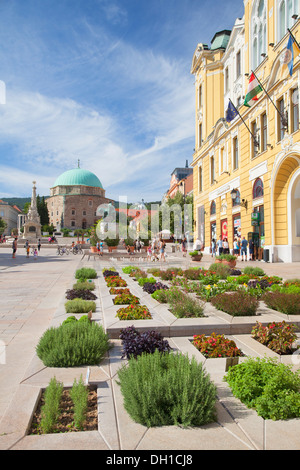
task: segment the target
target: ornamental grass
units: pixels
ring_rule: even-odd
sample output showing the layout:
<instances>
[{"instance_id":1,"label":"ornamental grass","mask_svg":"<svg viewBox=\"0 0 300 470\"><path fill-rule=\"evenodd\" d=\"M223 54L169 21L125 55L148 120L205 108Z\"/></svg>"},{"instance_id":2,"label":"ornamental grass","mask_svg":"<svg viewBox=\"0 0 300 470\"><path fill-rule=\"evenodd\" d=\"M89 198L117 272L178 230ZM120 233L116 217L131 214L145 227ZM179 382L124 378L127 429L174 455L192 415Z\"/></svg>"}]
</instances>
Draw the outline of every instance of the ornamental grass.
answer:
<instances>
[{"instance_id":1,"label":"ornamental grass","mask_svg":"<svg viewBox=\"0 0 300 470\"><path fill-rule=\"evenodd\" d=\"M259 303L255 297L243 290L227 293L222 293L215 296L211 298L211 304L215 306L219 310L221 310L233 316L252 316L256 315L257 310Z\"/></svg>"},{"instance_id":2,"label":"ornamental grass","mask_svg":"<svg viewBox=\"0 0 300 470\"><path fill-rule=\"evenodd\" d=\"M65 309L66 313L87 313L90 311L95 312L96 310L96 303L93 301L88 300L84 300L80 298L75 298L71 300L68 300L65 304Z\"/></svg>"},{"instance_id":3,"label":"ornamental grass","mask_svg":"<svg viewBox=\"0 0 300 470\"><path fill-rule=\"evenodd\" d=\"M292 293L278 292L274 292L267 292L263 295L262 299L269 308L273 309L288 315L300 315L300 295L297 293Z\"/></svg>"}]
</instances>

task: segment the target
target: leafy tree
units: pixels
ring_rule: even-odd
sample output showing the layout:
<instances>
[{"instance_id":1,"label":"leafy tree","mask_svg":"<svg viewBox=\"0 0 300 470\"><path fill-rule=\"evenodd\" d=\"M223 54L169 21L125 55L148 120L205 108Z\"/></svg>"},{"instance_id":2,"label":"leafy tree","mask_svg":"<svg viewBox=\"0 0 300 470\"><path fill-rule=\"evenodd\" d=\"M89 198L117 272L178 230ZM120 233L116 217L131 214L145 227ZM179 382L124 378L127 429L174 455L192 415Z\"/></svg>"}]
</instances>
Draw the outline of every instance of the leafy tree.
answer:
<instances>
[{"instance_id":1,"label":"leafy tree","mask_svg":"<svg viewBox=\"0 0 300 470\"><path fill-rule=\"evenodd\" d=\"M0 234L1 236L4 232L7 226L7 224L0 216Z\"/></svg>"}]
</instances>

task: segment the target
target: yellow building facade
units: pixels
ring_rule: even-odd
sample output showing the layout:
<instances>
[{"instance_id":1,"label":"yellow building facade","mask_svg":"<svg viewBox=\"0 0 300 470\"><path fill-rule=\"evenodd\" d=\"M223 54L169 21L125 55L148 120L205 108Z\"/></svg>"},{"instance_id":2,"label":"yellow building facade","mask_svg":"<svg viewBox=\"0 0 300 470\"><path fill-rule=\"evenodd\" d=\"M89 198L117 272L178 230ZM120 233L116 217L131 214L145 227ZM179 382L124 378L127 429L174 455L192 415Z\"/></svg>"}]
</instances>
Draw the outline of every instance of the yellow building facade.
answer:
<instances>
[{"instance_id":1,"label":"yellow building facade","mask_svg":"<svg viewBox=\"0 0 300 470\"><path fill-rule=\"evenodd\" d=\"M195 133L195 148L192 165L193 169L195 232L202 242L206 253L210 251L212 239L227 238L232 250L234 238L254 240L256 258L272 262L285 262L300 261L300 142L299 109L300 65L299 55L294 55L292 76L284 65L290 33L300 42L299 0L244 0L244 18L236 20L232 31L221 31L216 34L210 46L199 43L193 56L191 72L195 77L196 126ZM254 105L246 107L244 102L252 70L263 89ZM225 118L229 100L233 103L239 114L228 123Z\"/></svg>"}]
</instances>

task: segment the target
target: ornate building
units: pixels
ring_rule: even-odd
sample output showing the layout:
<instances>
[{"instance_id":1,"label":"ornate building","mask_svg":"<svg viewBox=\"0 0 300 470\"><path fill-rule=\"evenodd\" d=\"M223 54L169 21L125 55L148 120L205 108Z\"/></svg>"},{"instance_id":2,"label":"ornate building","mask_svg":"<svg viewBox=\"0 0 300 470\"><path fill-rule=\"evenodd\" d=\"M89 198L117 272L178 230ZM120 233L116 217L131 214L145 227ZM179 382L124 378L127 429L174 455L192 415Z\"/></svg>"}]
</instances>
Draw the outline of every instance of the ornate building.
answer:
<instances>
[{"instance_id":1,"label":"ornate building","mask_svg":"<svg viewBox=\"0 0 300 470\"><path fill-rule=\"evenodd\" d=\"M58 231L63 228L67 228L72 230L77 229L85 229L95 224L99 218L96 212L99 205L104 204L108 204L112 200L105 198L105 191L98 177L93 173L87 170L80 168L78 163L78 168L72 169L65 172L58 177L54 184L50 189L50 196L46 201L49 214L49 221Z\"/></svg>"},{"instance_id":2,"label":"ornate building","mask_svg":"<svg viewBox=\"0 0 300 470\"><path fill-rule=\"evenodd\" d=\"M227 237L231 248L235 237L244 236L255 241L258 258L273 262L281 261L285 262L300 261L300 143L298 90L300 85L300 69L299 52L292 52L288 47L288 40L293 36L299 44L300 39L299 0L246 0L244 4L244 18L236 20L230 35L226 30L218 33L218 42L215 37L210 47L199 43L193 56L191 73L195 75L196 130L195 151L193 156L194 198L196 232L208 253L212 238ZM254 75L261 89L249 106L245 105L250 88L250 80ZM226 120L228 106L231 101L235 109L235 115ZM293 64L292 70L284 67L286 63Z\"/></svg>"}]
</instances>

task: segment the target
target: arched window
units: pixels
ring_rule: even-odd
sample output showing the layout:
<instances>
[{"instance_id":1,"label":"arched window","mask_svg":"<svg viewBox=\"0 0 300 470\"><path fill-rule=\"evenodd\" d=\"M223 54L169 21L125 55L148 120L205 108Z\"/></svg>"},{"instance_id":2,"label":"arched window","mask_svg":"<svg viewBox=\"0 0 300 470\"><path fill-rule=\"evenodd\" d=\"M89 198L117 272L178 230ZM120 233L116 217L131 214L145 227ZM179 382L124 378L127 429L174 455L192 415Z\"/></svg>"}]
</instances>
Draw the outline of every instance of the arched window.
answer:
<instances>
[{"instance_id":1,"label":"arched window","mask_svg":"<svg viewBox=\"0 0 300 470\"><path fill-rule=\"evenodd\" d=\"M240 204L240 194L239 190L236 189L235 192L236 190L236 195L235 199L232 199L232 203L233 207L241 205Z\"/></svg>"},{"instance_id":2,"label":"arched window","mask_svg":"<svg viewBox=\"0 0 300 470\"><path fill-rule=\"evenodd\" d=\"M262 180L259 178L257 178L254 183L253 188L253 199L255 199L263 196L264 194L264 189Z\"/></svg>"},{"instance_id":3,"label":"arched window","mask_svg":"<svg viewBox=\"0 0 300 470\"><path fill-rule=\"evenodd\" d=\"M215 201L212 201L210 208L210 215L215 215L216 213L216 205Z\"/></svg>"},{"instance_id":4,"label":"arched window","mask_svg":"<svg viewBox=\"0 0 300 470\"><path fill-rule=\"evenodd\" d=\"M253 4L251 19L252 55L252 68L256 69L262 61L264 57L262 54L267 54L267 15L266 0L256 0Z\"/></svg>"},{"instance_id":5,"label":"arched window","mask_svg":"<svg viewBox=\"0 0 300 470\"><path fill-rule=\"evenodd\" d=\"M293 18L293 15L299 15L299 0L277 0L277 41L280 41L284 37L287 32L287 29L292 27L297 20L296 18Z\"/></svg>"}]
</instances>

